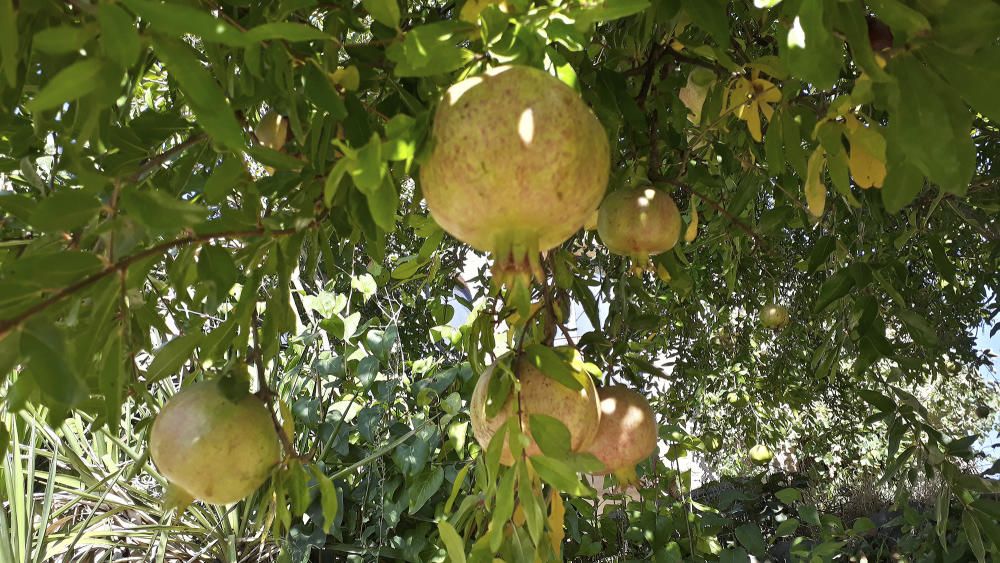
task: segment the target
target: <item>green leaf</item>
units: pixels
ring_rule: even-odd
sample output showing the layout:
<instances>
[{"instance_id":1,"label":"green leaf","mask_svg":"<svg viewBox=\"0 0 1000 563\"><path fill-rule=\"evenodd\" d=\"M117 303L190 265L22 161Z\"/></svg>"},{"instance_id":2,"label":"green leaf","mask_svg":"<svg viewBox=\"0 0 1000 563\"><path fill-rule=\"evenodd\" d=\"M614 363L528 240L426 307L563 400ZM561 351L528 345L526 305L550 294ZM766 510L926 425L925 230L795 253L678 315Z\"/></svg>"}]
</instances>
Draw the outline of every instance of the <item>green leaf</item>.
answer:
<instances>
[{"instance_id":1,"label":"green leaf","mask_svg":"<svg viewBox=\"0 0 1000 563\"><path fill-rule=\"evenodd\" d=\"M64 103L76 100L90 93L98 84L98 78L103 68L103 61L95 58L88 58L76 62L60 70L56 75L49 79L35 97L24 106L31 112L36 113L59 107Z\"/></svg>"},{"instance_id":2,"label":"green leaf","mask_svg":"<svg viewBox=\"0 0 1000 563\"><path fill-rule=\"evenodd\" d=\"M880 19L890 26L894 36L898 36L897 41L904 41L908 38L930 30L930 23L922 13L908 6L900 0L869 0L868 5Z\"/></svg>"},{"instance_id":3,"label":"green leaf","mask_svg":"<svg viewBox=\"0 0 1000 563\"><path fill-rule=\"evenodd\" d=\"M31 218L31 224L42 231L70 231L86 225L97 213L101 206L101 202L94 196L81 191L64 189L60 190L50 197L43 199L35 209Z\"/></svg>"},{"instance_id":4,"label":"green leaf","mask_svg":"<svg viewBox=\"0 0 1000 563\"><path fill-rule=\"evenodd\" d=\"M451 492L444 506L444 513L448 515L451 511L455 501L461 490L468 473L472 469L473 465L472 463L468 463L461 468L458 472L453 483Z\"/></svg>"},{"instance_id":5,"label":"green leaf","mask_svg":"<svg viewBox=\"0 0 1000 563\"><path fill-rule=\"evenodd\" d=\"M542 480L559 490L573 496L590 496L593 492L581 482L575 471L563 461L543 455L537 455L530 458L532 465Z\"/></svg>"},{"instance_id":6,"label":"green leaf","mask_svg":"<svg viewBox=\"0 0 1000 563\"><path fill-rule=\"evenodd\" d=\"M637 14L649 8L650 4L649 0L605 0L600 3L591 3L585 7L571 11L571 17L576 20L578 24L586 26L594 23L610 21ZM557 23L558 19L550 23L549 30L553 29L553 23Z\"/></svg>"},{"instance_id":7,"label":"green leaf","mask_svg":"<svg viewBox=\"0 0 1000 563\"><path fill-rule=\"evenodd\" d=\"M813 273L819 270L825 263L836 247L836 238L830 234L822 237L816 241L810 253L808 264L806 271L808 273Z\"/></svg>"},{"instance_id":8,"label":"green leaf","mask_svg":"<svg viewBox=\"0 0 1000 563\"><path fill-rule=\"evenodd\" d=\"M790 506L801 499L801 493L798 489L789 487L780 490L775 493L775 496L783 503Z\"/></svg>"},{"instance_id":9,"label":"green leaf","mask_svg":"<svg viewBox=\"0 0 1000 563\"><path fill-rule=\"evenodd\" d=\"M318 108L326 112L335 119L339 121L347 117L348 113L344 101L334 88L327 74L314 63L306 64L303 71L304 89L305 98Z\"/></svg>"},{"instance_id":10,"label":"green leaf","mask_svg":"<svg viewBox=\"0 0 1000 563\"><path fill-rule=\"evenodd\" d=\"M240 273L229 251L214 245L206 245L201 248L198 259L198 274L201 281L211 282L214 286L215 299L222 300L227 296L229 291L238 280Z\"/></svg>"},{"instance_id":11,"label":"green leaf","mask_svg":"<svg viewBox=\"0 0 1000 563\"><path fill-rule=\"evenodd\" d=\"M396 0L362 0L362 4L365 9L372 17L376 21L390 28L398 29L401 16L399 7Z\"/></svg>"},{"instance_id":12,"label":"green leaf","mask_svg":"<svg viewBox=\"0 0 1000 563\"><path fill-rule=\"evenodd\" d=\"M20 342L22 355L27 359L24 375L31 378L42 392L53 401L55 405L69 408L73 407L86 398L87 391L70 359L69 351L64 334L52 324L43 320L37 320L28 324L22 332Z\"/></svg>"},{"instance_id":13,"label":"green leaf","mask_svg":"<svg viewBox=\"0 0 1000 563\"><path fill-rule=\"evenodd\" d=\"M189 201L177 199L159 190L143 190L131 189L122 191L120 199L120 207L127 211L129 215L149 229L158 232L174 232L185 227L195 226L203 222L208 213L207 209Z\"/></svg>"},{"instance_id":14,"label":"green leaf","mask_svg":"<svg viewBox=\"0 0 1000 563\"><path fill-rule=\"evenodd\" d=\"M804 522L820 527L821 523L818 512L815 506L809 505L804 505L799 507L798 512Z\"/></svg>"},{"instance_id":15,"label":"green leaf","mask_svg":"<svg viewBox=\"0 0 1000 563\"><path fill-rule=\"evenodd\" d=\"M918 169L891 151L888 159L887 174L881 192L883 204L889 213L897 213L912 202L924 189L924 178Z\"/></svg>"},{"instance_id":16,"label":"green leaf","mask_svg":"<svg viewBox=\"0 0 1000 563\"><path fill-rule=\"evenodd\" d=\"M523 359L538 369L545 375L557 381L563 385L575 391L583 389L583 385L578 378L578 373L569 362L552 348L538 344L533 344L524 349Z\"/></svg>"},{"instance_id":17,"label":"green leaf","mask_svg":"<svg viewBox=\"0 0 1000 563\"><path fill-rule=\"evenodd\" d=\"M901 309L896 312L898 317L902 320L907 327L914 340L926 346L936 346L939 341L937 333L931 325L921 316L912 310Z\"/></svg>"},{"instance_id":18,"label":"green leaf","mask_svg":"<svg viewBox=\"0 0 1000 563\"><path fill-rule=\"evenodd\" d=\"M101 3L98 8L97 16L100 27L100 43L105 57L115 61L123 68L129 68L136 63L142 49L141 39L136 28L136 23L132 16L116 4L108 3Z\"/></svg>"},{"instance_id":19,"label":"green leaf","mask_svg":"<svg viewBox=\"0 0 1000 563\"><path fill-rule=\"evenodd\" d=\"M438 466L436 467L428 467L413 480L409 485L409 513L414 514L419 511L430 498L435 493L440 489L444 479L444 471L442 467Z\"/></svg>"},{"instance_id":20,"label":"green leaf","mask_svg":"<svg viewBox=\"0 0 1000 563\"><path fill-rule=\"evenodd\" d=\"M5 459L7 451L11 444L11 435L3 421L0 421L0 459Z\"/></svg>"},{"instance_id":21,"label":"green leaf","mask_svg":"<svg viewBox=\"0 0 1000 563\"><path fill-rule=\"evenodd\" d=\"M366 194L369 210L373 219L378 226L387 232L391 232L395 228L396 214L399 204L399 196L391 179L387 176L383 180L380 185L379 189L372 193Z\"/></svg>"},{"instance_id":22,"label":"green leaf","mask_svg":"<svg viewBox=\"0 0 1000 563\"><path fill-rule=\"evenodd\" d=\"M727 11L727 3L720 0L682 0L681 5L696 25L708 33L720 47L728 49L730 40L729 19Z\"/></svg>"},{"instance_id":23,"label":"green leaf","mask_svg":"<svg viewBox=\"0 0 1000 563\"><path fill-rule=\"evenodd\" d=\"M544 455L558 459L563 459L570 453L571 435L565 424L553 417L542 414L529 414L529 420L531 436L536 442Z\"/></svg>"},{"instance_id":24,"label":"green leaf","mask_svg":"<svg viewBox=\"0 0 1000 563\"><path fill-rule=\"evenodd\" d=\"M17 16L13 6L13 0L0 0L0 64L9 86L14 87L17 81L19 62L18 58L19 54L19 42Z\"/></svg>"},{"instance_id":25,"label":"green leaf","mask_svg":"<svg viewBox=\"0 0 1000 563\"><path fill-rule=\"evenodd\" d=\"M392 43L386 50L386 56L396 64L394 71L398 77L423 77L449 73L462 67L474 57L472 52L459 46L475 28L466 22L444 21L416 27L406 32L405 39L401 42Z\"/></svg>"},{"instance_id":26,"label":"green leaf","mask_svg":"<svg viewBox=\"0 0 1000 563\"><path fill-rule=\"evenodd\" d=\"M247 31L244 37L247 42L256 42L276 40L281 40L295 42L321 40L330 40L334 38L321 30L306 24L291 22L272 22L257 26Z\"/></svg>"},{"instance_id":27,"label":"green leaf","mask_svg":"<svg viewBox=\"0 0 1000 563\"><path fill-rule=\"evenodd\" d=\"M446 521L440 520L437 525L440 537L445 546L448 556L452 563L466 563L465 547L464 542L453 526Z\"/></svg>"},{"instance_id":28,"label":"green leaf","mask_svg":"<svg viewBox=\"0 0 1000 563\"><path fill-rule=\"evenodd\" d=\"M59 55L72 53L78 51L91 39L97 34L97 29L93 26L60 25L46 28L36 33L32 41L32 47L45 53Z\"/></svg>"},{"instance_id":29,"label":"green leaf","mask_svg":"<svg viewBox=\"0 0 1000 563\"><path fill-rule=\"evenodd\" d=\"M847 269L841 269L827 279L822 286L820 290L820 294L815 303L813 308L814 312L819 313L823 311L836 301L848 294L855 285L855 280Z\"/></svg>"},{"instance_id":30,"label":"green leaf","mask_svg":"<svg viewBox=\"0 0 1000 563\"><path fill-rule=\"evenodd\" d=\"M69 250L65 251L31 255L0 267L0 271L8 281L18 281L30 286L55 289L71 284L97 272L102 269L103 264L97 256L88 252Z\"/></svg>"},{"instance_id":31,"label":"green leaf","mask_svg":"<svg viewBox=\"0 0 1000 563\"><path fill-rule=\"evenodd\" d=\"M183 41L162 37L154 37L153 42L154 49L159 57L164 61L172 77L176 79L189 105L198 119L198 124L213 138L232 149L240 149L245 145L242 127L236 119L225 95L213 76L205 69L195 51Z\"/></svg>"},{"instance_id":32,"label":"green leaf","mask_svg":"<svg viewBox=\"0 0 1000 563\"><path fill-rule=\"evenodd\" d=\"M799 519L794 518L789 518L779 524L779 525L775 531L775 536L780 537L794 535L800 525Z\"/></svg>"},{"instance_id":33,"label":"green leaf","mask_svg":"<svg viewBox=\"0 0 1000 563\"><path fill-rule=\"evenodd\" d=\"M146 371L145 377L147 385L176 374L180 369L191 357L194 351L203 340L205 335L199 332L193 332L175 338L163 346L157 351L153 360Z\"/></svg>"},{"instance_id":34,"label":"green leaf","mask_svg":"<svg viewBox=\"0 0 1000 563\"><path fill-rule=\"evenodd\" d=\"M330 534L339 508L339 502L336 488L331 479L322 473L316 465L310 465L310 468L319 487L321 505L323 517L323 524L322 528L324 534Z\"/></svg>"},{"instance_id":35,"label":"green leaf","mask_svg":"<svg viewBox=\"0 0 1000 563\"><path fill-rule=\"evenodd\" d=\"M798 14L793 21L784 40L779 41L779 51L793 74L813 84L818 90L829 90L838 78L842 65L843 51L840 41L836 40L824 23L824 2L807 1L802 3Z\"/></svg>"},{"instance_id":36,"label":"green leaf","mask_svg":"<svg viewBox=\"0 0 1000 563\"><path fill-rule=\"evenodd\" d=\"M748 563L751 561L746 551L741 547L737 547L730 549L726 549L719 554L719 563Z\"/></svg>"},{"instance_id":37,"label":"green leaf","mask_svg":"<svg viewBox=\"0 0 1000 563\"><path fill-rule=\"evenodd\" d=\"M165 3L154 0L121 0L127 7L147 22L152 28L177 38L181 38L188 34L195 35L206 41L220 43L235 47L246 46L249 42L243 33L224 20L216 17L207 12L176 2Z\"/></svg>"},{"instance_id":38,"label":"green leaf","mask_svg":"<svg viewBox=\"0 0 1000 563\"><path fill-rule=\"evenodd\" d=\"M938 536L941 543L942 547L947 547L947 530L950 507L951 495L950 487L943 486L937 496L935 508L935 513L936 523L935 528Z\"/></svg>"},{"instance_id":39,"label":"green leaf","mask_svg":"<svg viewBox=\"0 0 1000 563\"><path fill-rule=\"evenodd\" d=\"M767 545L758 525L751 523L747 523L736 528L735 533L738 540L750 553L759 557L763 557L767 549Z\"/></svg>"},{"instance_id":40,"label":"green leaf","mask_svg":"<svg viewBox=\"0 0 1000 563\"><path fill-rule=\"evenodd\" d=\"M946 190L960 195L965 193L975 169L976 151L971 135L972 117L966 106L945 83L912 55L900 55L891 60L888 70L898 80L899 94L889 120L886 136L890 177L893 172L894 159L905 155L906 162L920 170L926 177ZM887 175L886 184L890 184L891 180Z\"/></svg>"},{"instance_id":41,"label":"green leaf","mask_svg":"<svg viewBox=\"0 0 1000 563\"><path fill-rule=\"evenodd\" d=\"M500 530L513 514L515 498L515 479L517 474L514 468L510 468L504 473L496 490L495 501L490 527L495 529Z\"/></svg>"},{"instance_id":42,"label":"green leaf","mask_svg":"<svg viewBox=\"0 0 1000 563\"><path fill-rule=\"evenodd\" d=\"M381 153L382 146L381 139L377 133L373 133L368 143L357 151L355 157L349 165L348 171L357 188L366 195L371 195L379 190L387 174L387 169Z\"/></svg>"},{"instance_id":43,"label":"green leaf","mask_svg":"<svg viewBox=\"0 0 1000 563\"><path fill-rule=\"evenodd\" d=\"M223 201L226 196L232 192L239 182L248 176L246 168L242 159L232 155L227 155L222 161L220 165L216 166L207 180L203 189L206 200L211 203L218 203Z\"/></svg>"},{"instance_id":44,"label":"green leaf","mask_svg":"<svg viewBox=\"0 0 1000 563\"><path fill-rule=\"evenodd\" d=\"M948 51L933 45L928 45L920 50L922 56L962 97L968 104L988 117L995 123L1000 121L1000 96L995 95L1000 82L1000 46L985 47L972 54L961 54Z\"/></svg>"},{"instance_id":45,"label":"green leaf","mask_svg":"<svg viewBox=\"0 0 1000 563\"><path fill-rule=\"evenodd\" d=\"M943 9L933 17L933 40L937 43L944 45L951 50L971 52L978 48L995 44L998 29L1000 29L1000 5L994 0L963 0L960 5L960 9Z\"/></svg>"},{"instance_id":46,"label":"green leaf","mask_svg":"<svg viewBox=\"0 0 1000 563\"><path fill-rule=\"evenodd\" d=\"M895 412L897 407L894 401L890 398L876 391L864 389L858 389L857 392L863 400L883 412L888 413Z\"/></svg>"}]
</instances>

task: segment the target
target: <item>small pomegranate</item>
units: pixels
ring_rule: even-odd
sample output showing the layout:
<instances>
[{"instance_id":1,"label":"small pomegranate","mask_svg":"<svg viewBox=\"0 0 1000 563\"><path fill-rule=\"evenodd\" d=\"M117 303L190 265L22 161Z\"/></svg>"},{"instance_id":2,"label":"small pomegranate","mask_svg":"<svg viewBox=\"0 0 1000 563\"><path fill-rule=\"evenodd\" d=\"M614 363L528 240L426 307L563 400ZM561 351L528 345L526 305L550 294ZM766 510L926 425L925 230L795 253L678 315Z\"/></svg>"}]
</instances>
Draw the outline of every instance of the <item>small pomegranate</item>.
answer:
<instances>
[{"instance_id":1,"label":"small pomegranate","mask_svg":"<svg viewBox=\"0 0 1000 563\"><path fill-rule=\"evenodd\" d=\"M574 390L547 376L527 361L521 360L514 366L521 388L521 424L530 442L524 453L529 456L540 454L540 449L530 435L530 414L543 414L555 418L564 424L570 432L571 440L570 447L572 451L581 451L589 445L597 432L600 415L597 391L590 376L582 372L577 379L584 385L582 389ZM488 419L486 412L489 384L495 372L495 364L487 368L480 377L472 396L470 410L474 437L482 447L486 448L495 434L517 409L517 393L512 390L504 405L495 417ZM504 465L512 465L515 461L509 449L509 445L505 443L500 460Z\"/></svg>"},{"instance_id":2,"label":"small pomegranate","mask_svg":"<svg viewBox=\"0 0 1000 563\"><path fill-rule=\"evenodd\" d=\"M246 395L236 402L226 397L216 381L203 381L186 387L168 400L154 421L150 439L151 456L156 466L168 481L192 497L211 504L226 504L239 501L261 486L271 470L279 461L280 449L277 434L266 405L254 395Z\"/></svg>"},{"instance_id":3,"label":"small pomegranate","mask_svg":"<svg viewBox=\"0 0 1000 563\"><path fill-rule=\"evenodd\" d=\"M639 269L645 268L649 261L649 257L669 250L676 244L680 234L681 219L679 211L673 199L665 193L650 187L635 189L622 189L609 194L601 205L598 220L598 232L604 245L613 253L630 257Z\"/></svg>"},{"instance_id":4,"label":"small pomegranate","mask_svg":"<svg viewBox=\"0 0 1000 563\"><path fill-rule=\"evenodd\" d=\"M449 234L479 250L491 252L494 259L493 274L497 283L530 281L531 276L542 277L538 254L564 242L582 227L597 208L605 192L610 169L609 144L601 123L573 89L541 70L524 66L501 66L453 85L438 106L431 134L433 146L420 171L421 186L431 215Z\"/></svg>"},{"instance_id":5,"label":"small pomegranate","mask_svg":"<svg viewBox=\"0 0 1000 563\"><path fill-rule=\"evenodd\" d=\"M254 132L260 144L268 148L278 151L282 149L286 142L288 131L288 123L286 118L280 114L274 111L268 111L261 119L255 128Z\"/></svg>"},{"instance_id":6,"label":"small pomegranate","mask_svg":"<svg viewBox=\"0 0 1000 563\"><path fill-rule=\"evenodd\" d=\"M635 484L637 480L635 468L638 463L647 458L656 450L658 438L654 413L645 398L633 391L621 386L613 386L599 390L601 413L601 418L596 437L587 450L605 464L605 470L597 474L613 473L623 486Z\"/></svg>"},{"instance_id":7,"label":"small pomegranate","mask_svg":"<svg viewBox=\"0 0 1000 563\"><path fill-rule=\"evenodd\" d=\"M761 324L766 328L777 330L786 326L790 321L790 315L786 307L774 304L768 304L761 309L759 314Z\"/></svg>"}]
</instances>

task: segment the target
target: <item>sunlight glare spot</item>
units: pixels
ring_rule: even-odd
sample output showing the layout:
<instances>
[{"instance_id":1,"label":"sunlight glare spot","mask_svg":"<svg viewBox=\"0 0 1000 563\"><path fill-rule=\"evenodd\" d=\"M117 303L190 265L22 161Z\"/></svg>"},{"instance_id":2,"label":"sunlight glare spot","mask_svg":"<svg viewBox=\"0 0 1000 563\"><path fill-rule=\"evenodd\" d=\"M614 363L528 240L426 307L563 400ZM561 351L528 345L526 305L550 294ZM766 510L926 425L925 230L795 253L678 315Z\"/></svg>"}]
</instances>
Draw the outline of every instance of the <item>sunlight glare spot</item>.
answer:
<instances>
[{"instance_id":1,"label":"sunlight glare spot","mask_svg":"<svg viewBox=\"0 0 1000 563\"><path fill-rule=\"evenodd\" d=\"M530 145L533 139L534 131L534 123L532 110L529 108L523 111L519 119L518 126L518 132L522 142L526 145Z\"/></svg>"}]
</instances>

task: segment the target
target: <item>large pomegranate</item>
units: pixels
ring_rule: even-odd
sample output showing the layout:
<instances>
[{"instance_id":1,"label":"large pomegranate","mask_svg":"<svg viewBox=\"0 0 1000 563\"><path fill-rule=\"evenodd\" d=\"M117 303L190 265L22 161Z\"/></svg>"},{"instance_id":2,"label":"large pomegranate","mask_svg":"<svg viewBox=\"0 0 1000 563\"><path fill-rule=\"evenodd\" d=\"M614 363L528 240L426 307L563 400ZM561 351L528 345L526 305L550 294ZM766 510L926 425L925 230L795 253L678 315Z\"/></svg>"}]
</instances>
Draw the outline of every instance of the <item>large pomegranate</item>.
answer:
<instances>
[{"instance_id":1,"label":"large pomegranate","mask_svg":"<svg viewBox=\"0 0 1000 563\"><path fill-rule=\"evenodd\" d=\"M524 66L501 66L451 86L438 108L433 125L431 153L420 169L421 186L431 215L449 234L475 248L494 254L493 275L499 283L540 277L539 252L558 246L579 230L597 208L605 192L610 169L609 147L605 131L596 117L573 89L541 70Z\"/></svg>"},{"instance_id":2,"label":"large pomegranate","mask_svg":"<svg viewBox=\"0 0 1000 563\"><path fill-rule=\"evenodd\" d=\"M528 362L521 359L514 367L521 386L521 425L530 441L525 454L530 456L542 453L534 440L530 437L530 414L543 414L556 418L564 424L570 432L571 440L570 447L572 451L581 451L589 445L597 431L600 415L597 392L592 380L588 374L582 373L578 379L583 385L582 389L574 390L547 376ZM495 417L488 419L486 412L489 384L495 372L496 363L487 368L480 377L472 396L470 407L474 437L482 447L486 448L495 434L515 411L517 398L516 393L512 390L506 402ZM508 446L505 442L500 462L511 466L515 461Z\"/></svg>"},{"instance_id":3,"label":"large pomegranate","mask_svg":"<svg viewBox=\"0 0 1000 563\"><path fill-rule=\"evenodd\" d=\"M253 395L247 395L235 402L226 397L216 381L205 381L188 386L168 400L154 421L150 441L152 459L161 473L174 485L193 497L211 504L227 504L241 500L263 484L272 468L279 460L279 442L270 414L262 401Z\"/></svg>"},{"instance_id":4,"label":"large pomegranate","mask_svg":"<svg viewBox=\"0 0 1000 563\"><path fill-rule=\"evenodd\" d=\"M597 474L613 473L622 485L634 484L637 480L634 466L648 457L656 450L658 438L654 413L645 398L633 391L621 386L613 386L599 390L601 414L597 435L587 450L605 464L605 470Z\"/></svg>"},{"instance_id":5,"label":"large pomegranate","mask_svg":"<svg viewBox=\"0 0 1000 563\"><path fill-rule=\"evenodd\" d=\"M650 256L672 249L679 237L681 224L680 212L673 200L668 194L648 186L635 189L620 189L608 195L600 207L598 219L598 232L604 245L613 253L630 257L638 268L646 267Z\"/></svg>"}]
</instances>

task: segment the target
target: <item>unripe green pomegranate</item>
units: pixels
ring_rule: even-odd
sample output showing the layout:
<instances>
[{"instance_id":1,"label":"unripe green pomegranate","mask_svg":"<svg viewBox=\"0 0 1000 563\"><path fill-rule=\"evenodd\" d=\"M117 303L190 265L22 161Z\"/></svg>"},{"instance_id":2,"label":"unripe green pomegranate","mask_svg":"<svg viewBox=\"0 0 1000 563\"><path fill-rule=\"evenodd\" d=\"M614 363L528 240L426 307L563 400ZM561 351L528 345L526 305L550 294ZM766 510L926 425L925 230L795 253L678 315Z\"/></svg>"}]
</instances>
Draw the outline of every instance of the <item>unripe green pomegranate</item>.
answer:
<instances>
[{"instance_id":1,"label":"unripe green pomegranate","mask_svg":"<svg viewBox=\"0 0 1000 563\"><path fill-rule=\"evenodd\" d=\"M277 434L266 405L254 395L246 395L236 402L226 397L216 381L204 381L187 386L167 401L154 421L150 439L151 456L160 473L174 485L192 497L211 504L226 504L240 501L261 486L279 460L280 450Z\"/></svg>"},{"instance_id":2,"label":"unripe green pomegranate","mask_svg":"<svg viewBox=\"0 0 1000 563\"><path fill-rule=\"evenodd\" d=\"M638 463L647 458L656 450L658 438L655 416L649 404L644 397L633 391L621 386L614 386L599 390L601 414L597 435L586 451L592 454L605 464L605 470L597 474L613 473L622 485L635 484L637 480L635 468Z\"/></svg>"},{"instance_id":3,"label":"unripe green pomegranate","mask_svg":"<svg viewBox=\"0 0 1000 563\"><path fill-rule=\"evenodd\" d=\"M762 444L756 444L750 449L749 454L753 463L763 465L768 463L773 459L774 455L772 451L766 446Z\"/></svg>"},{"instance_id":4,"label":"unripe green pomegranate","mask_svg":"<svg viewBox=\"0 0 1000 563\"><path fill-rule=\"evenodd\" d=\"M270 111L261 118L254 131L257 138L261 145L274 150L281 150L285 144L287 137L288 123L286 118L280 114L274 111Z\"/></svg>"},{"instance_id":5,"label":"unripe green pomegranate","mask_svg":"<svg viewBox=\"0 0 1000 563\"><path fill-rule=\"evenodd\" d=\"M493 276L498 283L525 281L541 276L538 253L557 246L578 231L597 208L605 191L611 166L607 136L598 119L573 89L541 70L524 66L501 66L451 86L438 107L432 130L432 149L420 171L421 186L431 215L449 234L479 250L493 253Z\"/></svg>"},{"instance_id":6,"label":"unripe green pomegranate","mask_svg":"<svg viewBox=\"0 0 1000 563\"><path fill-rule=\"evenodd\" d=\"M759 314L761 323L765 328L774 329L780 329L786 326L790 321L790 315L786 307L774 304L768 304L761 309Z\"/></svg>"},{"instance_id":7,"label":"unripe green pomegranate","mask_svg":"<svg viewBox=\"0 0 1000 563\"><path fill-rule=\"evenodd\" d=\"M645 268L649 261L649 257L669 250L675 245L680 235L681 219L679 211L673 199L667 194L651 187L642 187L635 189L621 189L609 194L601 205L598 218L598 232L604 245L613 253L630 257L637 268Z\"/></svg>"},{"instance_id":8,"label":"unripe green pomegranate","mask_svg":"<svg viewBox=\"0 0 1000 563\"><path fill-rule=\"evenodd\" d=\"M600 415L597 392L590 375L580 372L578 379L583 386L581 390L574 390L547 376L528 362L521 360L513 367L521 385L521 425L530 441L525 453L529 456L540 454L541 450L530 434L530 415L535 414L544 414L559 420L569 430L571 438L570 450L581 451L591 443L598 430ZM496 416L489 418L486 414L489 385L496 372L494 363L480 377L473 393L470 405L473 433L476 439L483 448L487 448L492 438L518 408L516 390L512 391ZM515 460L510 451L508 442L504 444L500 460L505 465L512 465Z\"/></svg>"}]
</instances>

